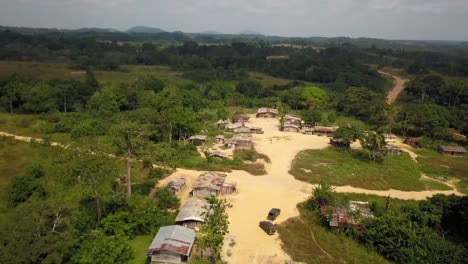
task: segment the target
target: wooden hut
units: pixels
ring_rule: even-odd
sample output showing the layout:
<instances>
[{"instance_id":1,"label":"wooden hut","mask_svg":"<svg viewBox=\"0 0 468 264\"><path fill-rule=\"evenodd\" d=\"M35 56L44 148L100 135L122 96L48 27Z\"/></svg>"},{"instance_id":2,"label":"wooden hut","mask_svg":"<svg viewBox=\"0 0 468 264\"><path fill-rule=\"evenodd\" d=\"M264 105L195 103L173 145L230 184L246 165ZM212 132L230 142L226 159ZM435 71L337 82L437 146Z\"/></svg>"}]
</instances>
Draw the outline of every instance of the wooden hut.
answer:
<instances>
[{"instance_id":1,"label":"wooden hut","mask_svg":"<svg viewBox=\"0 0 468 264\"><path fill-rule=\"evenodd\" d=\"M227 145L230 149L231 148L250 149L253 148L252 136L249 134L236 134L238 135L234 135L229 141L228 139Z\"/></svg>"},{"instance_id":2,"label":"wooden hut","mask_svg":"<svg viewBox=\"0 0 468 264\"><path fill-rule=\"evenodd\" d=\"M205 172L200 175L197 179L192 186L193 192L193 196L201 198L206 198L212 196L217 196L221 194L229 193L233 192L232 186L235 192L236 183L225 183L225 179L227 175L222 173L216 172Z\"/></svg>"},{"instance_id":3,"label":"wooden hut","mask_svg":"<svg viewBox=\"0 0 468 264\"><path fill-rule=\"evenodd\" d=\"M177 225L170 226L161 227L148 248L146 255L151 258L151 263L188 263L190 258L192 248L195 240L196 232L192 229Z\"/></svg>"},{"instance_id":4,"label":"wooden hut","mask_svg":"<svg viewBox=\"0 0 468 264\"><path fill-rule=\"evenodd\" d=\"M269 108L261 108L257 110L256 117L271 118L276 118L278 115L278 111L277 109Z\"/></svg>"},{"instance_id":5,"label":"wooden hut","mask_svg":"<svg viewBox=\"0 0 468 264\"><path fill-rule=\"evenodd\" d=\"M348 148L350 147L350 141L342 138L331 138L329 142L330 144L331 145L335 147Z\"/></svg>"},{"instance_id":6,"label":"wooden hut","mask_svg":"<svg viewBox=\"0 0 468 264\"><path fill-rule=\"evenodd\" d=\"M186 179L182 177L178 178L176 178L171 180L166 186L166 188L170 189L174 194L177 194L186 187Z\"/></svg>"},{"instance_id":7,"label":"wooden hut","mask_svg":"<svg viewBox=\"0 0 468 264\"><path fill-rule=\"evenodd\" d=\"M463 147L457 146L446 146L443 145L439 146L439 153L444 154L442 155L457 156L464 156L466 152L466 151Z\"/></svg>"},{"instance_id":8,"label":"wooden hut","mask_svg":"<svg viewBox=\"0 0 468 264\"><path fill-rule=\"evenodd\" d=\"M224 135L217 135L214 139L214 143L217 144L225 144L225 139Z\"/></svg>"},{"instance_id":9,"label":"wooden hut","mask_svg":"<svg viewBox=\"0 0 468 264\"><path fill-rule=\"evenodd\" d=\"M331 136L337 131L338 127L320 126L314 126L312 130L312 134L318 135L320 136L322 135Z\"/></svg>"},{"instance_id":10,"label":"wooden hut","mask_svg":"<svg viewBox=\"0 0 468 264\"><path fill-rule=\"evenodd\" d=\"M176 224L189 228L193 229L198 231L203 224L205 216L209 210L209 205L205 199L193 199L185 202L178 214L175 220Z\"/></svg>"},{"instance_id":11,"label":"wooden hut","mask_svg":"<svg viewBox=\"0 0 468 264\"><path fill-rule=\"evenodd\" d=\"M421 137L409 137L404 140L404 143L411 146L415 148L418 148L419 147L418 142L423 138Z\"/></svg>"},{"instance_id":12,"label":"wooden hut","mask_svg":"<svg viewBox=\"0 0 468 264\"><path fill-rule=\"evenodd\" d=\"M219 129L224 129L230 124L229 120L222 120L220 119L216 124Z\"/></svg>"},{"instance_id":13,"label":"wooden hut","mask_svg":"<svg viewBox=\"0 0 468 264\"><path fill-rule=\"evenodd\" d=\"M232 119L234 123L241 122L246 122L248 121L250 117L248 115L242 114L235 114Z\"/></svg>"},{"instance_id":14,"label":"wooden hut","mask_svg":"<svg viewBox=\"0 0 468 264\"><path fill-rule=\"evenodd\" d=\"M385 154L389 156L396 156L401 155L402 150L398 147L394 145L387 145L385 150Z\"/></svg>"},{"instance_id":15,"label":"wooden hut","mask_svg":"<svg viewBox=\"0 0 468 264\"><path fill-rule=\"evenodd\" d=\"M194 135L196 136L192 136L189 138L189 142L197 146L202 145L206 142L207 136L203 135Z\"/></svg>"},{"instance_id":16,"label":"wooden hut","mask_svg":"<svg viewBox=\"0 0 468 264\"><path fill-rule=\"evenodd\" d=\"M285 125L286 124L290 124L295 125L299 127L301 127L302 123L302 122L301 118L291 115L288 114L284 116Z\"/></svg>"},{"instance_id":17,"label":"wooden hut","mask_svg":"<svg viewBox=\"0 0 468 264\"><path fill-rule=\"evenodd\" d=\"M286 132L300 132L300 127L294 124L286 123L283 127L283 131Z\"/></svg>"},{"instance_id":18,"label":"wooden hut","mask_svg":"<svg viewBox=\"0 0 468 264\"><path fill-rule=\"evenodd\" d=\"M228 131L230 131L236 133L254 133L259 134L263 133L262 128L258 127L255 127L249 123L245 122L239 122L232 124L227 127Z\"/></svg>"}]
</instances>

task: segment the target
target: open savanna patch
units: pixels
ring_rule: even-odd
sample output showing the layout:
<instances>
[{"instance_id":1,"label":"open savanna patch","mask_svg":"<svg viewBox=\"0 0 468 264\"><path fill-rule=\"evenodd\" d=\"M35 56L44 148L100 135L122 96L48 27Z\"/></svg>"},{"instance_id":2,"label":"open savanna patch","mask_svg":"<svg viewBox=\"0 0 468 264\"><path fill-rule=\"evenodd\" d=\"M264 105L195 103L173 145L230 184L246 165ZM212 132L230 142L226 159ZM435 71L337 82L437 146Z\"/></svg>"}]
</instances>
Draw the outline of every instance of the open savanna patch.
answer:
<instances>
[{"instance_id":1,"label":"open savanna patch","mask_svg":"<svg viewBox=\"0 0 468 264\"><path fill-rule=\"evenodd\" d=\"M424 182L420 180L421 174L421 166L414 162L407 153L403 153L399 156L383 156L383 163L373 162L363 157L361 150L341 150L329 148L322 150L309 150L303 151L298 154L293 162L290 173L300 180L312 183L316 183L323 182L337 186L349 185L355 187L376 190L381 190L394 189L406 191L419 191L429 189L446 190L447 186L430 182L430 186L426 186Z\"/></svg>"},{"instance_id":2,"label":"open savanna patch","mask_svg":"<svg viewBox=\"0 0 468 264\"><path fill-rule=\"evenodd\" d=\"M456 179L455 183L458 190L459 191L466 194L468 193L468 156L459 157L447 156L442 155L437 152L430 150L425 149L423 150L418 150L415 152L419 155L417 159L422 166L422 170L427 176L444 180Z\"/></svg>"}]
</instances>

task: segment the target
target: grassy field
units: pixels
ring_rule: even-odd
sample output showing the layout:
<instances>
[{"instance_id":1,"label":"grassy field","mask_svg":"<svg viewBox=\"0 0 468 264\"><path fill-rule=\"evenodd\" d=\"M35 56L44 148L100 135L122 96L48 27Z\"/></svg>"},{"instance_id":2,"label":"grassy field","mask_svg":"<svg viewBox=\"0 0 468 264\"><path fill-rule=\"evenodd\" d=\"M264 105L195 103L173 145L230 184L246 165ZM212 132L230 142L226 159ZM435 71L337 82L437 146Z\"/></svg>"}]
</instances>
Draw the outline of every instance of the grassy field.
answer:
<instances>
[{"instance_id":1,"label":"grassy field","mask_svg":"<svg viewBox=\"0 0 468 264\"><path fill-rule=\"evenodd\" d=\"M71 69L70 65L61 63L28 62L22 61L0 61L0 77L8 76L15 74L29 78L41 80L64 79L70 79L85 80L86 76L85 71ZM174 70L167 66L154 66L132 65L124 65L117 71L93 71L99 83L107 85L124 83L125 84L131 83L137 78L142 76L151 75L169 81L185 81L182 77L182 73ZM290 80L274 77L260 73L252 72L250 77L259 81L266 87L277 85L286 85Z\"/></svg>"},{"instance_id":2,"label":"grassy field","mask_svg":"<svg viewBox=\"0 0 468 264\"><path fill-rule=\"evenodd\" d=\"M292 256L293 260L310 264L335 263L388 263L385 259L376 253L369 250L355 241L342 234L336 234L321 226L317 216L312 212L299 205L300 217L291 218L277 226L279 236L283 243L283 247L288 254ZM330 256L323 252L320 248L326 251ZM315 242L312 237L312 233L315 238Z\"/></svg>"},{"instance_id":3,"label":"grassy field","mask_svg":"<svg viewBox=\"0 0 468 264\"><path fill-rule=\"evenodd\" d=\"M453 178L460 180L457 184L457 189L463 193L468 194L468 156L466 155L463 157L456 157L446 156L442 155L435 151L429 150L419 150L415 152L420 156L417 159L422 166L422 171L430 177L439 177L441 176L448 179Z\"/></svg>"},{"instance_id":4,"label":"grassy field","mask_svg":"<svg viewBox=\"0 0 468 264\"><path fill-rule=\"evenodd\" d=\"M336 186L349 185L362 188L378 190L394 189L408 191L418 191L430 188L446 189L446 186L440 186L432 182L427 187L420 179L421 172L418 164L411 160L408 154L404 153L400 156L386 156L383 163L377 163L369 161L359 155L357 150L347 151L330 148L323 150L307 150L299 153L293 163L290 173L300 180L313 183L318 183L322 181Z\"/></svg>"},{"instance_id":5,"label":"grassy field","mask_svg":"<svg viewBox=\"0 0 468 264\"><path fill-rule=\"evenodd\" d=\"M131 245L134 251L134 258L129 261L128 264L143 264L147 263L147 261L146 252L154 236L148 235L143 235L141 236L137 236L132 240L130 241Z\"/></svg>"},{"instance_id":6,"label":"grassy field","mask_svg":"<svg viewBox=\"0 0 468 264\"><path fill-rule=\"evenodd\" d=\"M63 79L70 79L85 80L86 76L85 71L81 70L74 70L69 68L70 65L57 63L26 62L8 61L0 61L0 76L8 76L15 73L21 76L42 80ZM103 84L108 84L131 83L136 78L140 76L151 75L168 80L180 80L181 78L180 73L172 70L166 66L151 66L129 65L125 65L118 71L94 71L97 81Z\"/></svg>"}]
</instances>

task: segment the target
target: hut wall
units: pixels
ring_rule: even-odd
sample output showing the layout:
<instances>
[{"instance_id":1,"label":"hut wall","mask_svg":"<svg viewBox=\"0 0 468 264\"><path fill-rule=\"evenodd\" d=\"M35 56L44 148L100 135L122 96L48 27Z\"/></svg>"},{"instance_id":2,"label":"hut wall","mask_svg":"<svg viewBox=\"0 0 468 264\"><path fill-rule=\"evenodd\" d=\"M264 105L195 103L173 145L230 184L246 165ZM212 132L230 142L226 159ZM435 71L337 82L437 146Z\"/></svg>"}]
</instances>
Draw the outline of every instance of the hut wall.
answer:
<instances>
[{"instance_id":1,"label":"hut wall","mask_svg":"<svg viewBox=\"0 0 468 264\"><path fill-rule=\"evenodd\" d=\"M288 132L298 132L299 130L299 129L292 127L285 127L283 130L283 131Z\"/></svg>"},{"instance_id":2,"label":"hut wall","mask_svg":"<svg viewBox=\"0 0 468 264\"><path fill-rule=\"evenodd\" d=\"M244 127L238 127L240 128L235 128L233 131L236 133L246 133L250 132L250 128Z\"/></svg>"},{"instance_id":3,"label":"hut wall","mask_svg":"<svg viewBox=\"0 0 468 264\"><path fill-rule=\"evenodd\" d=\"M186 257L179 254L168 251L160 251L153 254L151 260L155 263L172 263L176 264L181 263L186 263L187 258Z\"/></svg>"},{"instance_id":4,"label":"hut wall","mask_svg":"<svg viewBox=\"0 0 468 264\"><path fill-rule=\"evenodd\" d=\"M205 188L197 188L193 189L193 196L202 198L206 198L212 196L212 195L216 196L218 195L218 191L213 189Z\"/></svg>"}]
</instances>

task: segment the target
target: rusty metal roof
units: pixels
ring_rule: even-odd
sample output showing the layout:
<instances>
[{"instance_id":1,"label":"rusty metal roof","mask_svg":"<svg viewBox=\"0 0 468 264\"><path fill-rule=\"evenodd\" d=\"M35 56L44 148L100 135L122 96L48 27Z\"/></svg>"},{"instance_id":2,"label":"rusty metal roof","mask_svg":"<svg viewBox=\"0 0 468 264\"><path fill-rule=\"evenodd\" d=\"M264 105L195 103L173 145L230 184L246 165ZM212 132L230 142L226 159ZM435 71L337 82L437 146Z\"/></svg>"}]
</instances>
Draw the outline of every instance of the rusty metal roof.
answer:
<instances>
[{"instance_id":1,"label":"rusty metal roof","mask_svg":"<svg viewBox=\"0 0 468 264\"><path fill-rule=\"evenodd\" d=\"M216 190L221 190L222 187L224 182L227 175L222 173L216 172L205 172L200 175L194 183L193 182L192 188L208 188Z\"/></svg>"},{"instance_id":2,"label":"rusty metal roof","mask_svg":"<svg viewBox=\"0 0 468 264\"><path fill-rule=\"evenodd\" d=\"M466 151L463 147L457 146L440 146L440 149L445 152L453 152L466 153Z\"/></svg>"},{"instance_id":3,"label":"rusty metal roof","mask_svg":"<svg viewBox=\"0 0 468 264\"><path fill-rule=\"evenodd\" d=\"M154 253L160 251L168 251L182 255L189 256L194 242L195 240L196 234L194 230L184 227L176 225L168 226L161 227L156 235L153 240L146 254L147 256L151 256Z\"/></svg>"}]
</instances>

